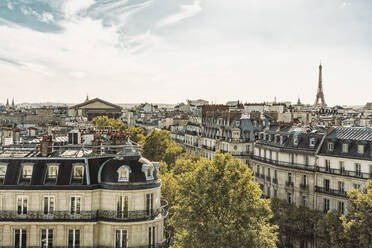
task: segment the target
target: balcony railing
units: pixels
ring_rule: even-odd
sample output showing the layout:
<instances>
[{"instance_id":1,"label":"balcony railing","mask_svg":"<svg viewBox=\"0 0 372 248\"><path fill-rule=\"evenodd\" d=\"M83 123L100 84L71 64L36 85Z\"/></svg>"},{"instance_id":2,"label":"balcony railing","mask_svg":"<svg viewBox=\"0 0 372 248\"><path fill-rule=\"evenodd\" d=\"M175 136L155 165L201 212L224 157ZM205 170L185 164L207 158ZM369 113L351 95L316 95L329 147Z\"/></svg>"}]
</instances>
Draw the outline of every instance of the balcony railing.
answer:
<instances>
[{"instance_id":1,"label":"balcony railing","mask_svg":"<svg viewBox=\"0 0 372 248\"><path fill-rule=\"evenodd\" d=\"M354 177L366 179L372 179L372 173L366 173L358 171L350 171L342 169L343 170L338 169L322 167L317 166L315 167L316 171L326 173L337 175L340 175Z\"/></svg>"},{"instance_id":2,"label":"balcony railing","mask_svg":"<svg viewBox=\"0 0 372 248\"><path fill-rule=\"evenodd\" d=\"M328 194L336 196L347 197L347 192L344 190L337 189L333 189L317 186L315 186L315 191L321 193Z\"/></svg>"},{"instance_id":3,"label":"balcony railing","mask_svg":"<svg viewBox=\"0 0 372 248\"><path fill-rule=\"evenodd\" d=\"M265 179L265 175L264 174L260 174L260 178Z\"/></svg>"},{"instance_id":4,"label":"balcony railing","mask_svg":"<svg viewBox=\"0 0 372 248\"><path fill-rule=\"evenodd\" d=\"M311 165L298 164L294 163L279 161L261 157L254 155L250 155L251 159L271 164L272 165L288 168L304 170L316 172L328 173L329 174L348 176L353 177L365 179L372 179L372 173L368 173L357 171L352 171L344 170L329 168L322 167Z\"/></svg>"},{"instance_id":5,"label":"balcony railing","mask_svg":"<svg viewBox=\"0 0 372 248\"><path fill-rule=\"evenodd\" d=\"M304 191L309 191L309 185L307 184L301 183L300 185L300 189Z\"/></svg>"},{"instance_id":6,"label":"balcony railing","mask_svg":"<svg viewBox=\"0 0 372 248\"><path fill-rule=\"evenodd\" d=\"M202 145L202 148L212 151L213 151L217 150L215 148L215 146L211 147L206 145Z\"/></svg>"},{"instance_id":7,"label":"balcony railing","mask_svg":"<svg viewBox=\"0 0 372 248\"><path fill-rule=\"evenodd\" d=\"M286 187L293 188L294 187L294 183L291 181L286 181L285 183Z\"/></svg>"},{"instance_id":8,"label":"balcony railing","mask_svg":"<svg viewBox=\"0 0 372 248\"><path fill-rule=\"evenodd\" d=\"M313 171L315 170L315 167L312 165L297 164L293 163L274 160L254 155L251 155L251 158L255 160L267 163L278 166L287 168L291 168L304 170Z\"/></svg>"},{"instance_id":9,"label":"balcony railing","mask_svg":"<svg viewBox=\"0 0 372 248\"><path fill-rule=\"evenodd\" d=\"M101 221L124 222L137 221L150 220L160 215L166 217L167 213L167 202L162 200L162 205L160 208L152 210L119 211L111 210L83 211L79 211L79 213L71 214L71 211L54 211L50 214L45 214L44 211L29 211L25 214L18 214L18 211L14 210L10 210L0 211L0 221L19 221L23 222L32 221L71 221L88 222Z\"/></svg>"}]
</instances>

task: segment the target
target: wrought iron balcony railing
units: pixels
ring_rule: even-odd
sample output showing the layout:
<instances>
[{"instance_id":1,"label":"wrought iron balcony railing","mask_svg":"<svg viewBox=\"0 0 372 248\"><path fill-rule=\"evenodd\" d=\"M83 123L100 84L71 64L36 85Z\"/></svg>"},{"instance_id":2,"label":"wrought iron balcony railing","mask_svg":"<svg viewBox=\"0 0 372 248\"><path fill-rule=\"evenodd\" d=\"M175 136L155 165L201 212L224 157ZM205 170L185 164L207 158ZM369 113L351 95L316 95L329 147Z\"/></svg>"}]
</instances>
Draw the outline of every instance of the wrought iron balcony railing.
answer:
<instances>
[{"instance_id":1,"label":"wrought iron balcony railing","mask_svg":"<svg viewBox=\"0 0 372 248\"><path fill-rule=\"evenodd\" d=\"M271 159L265 158L259 156L253 155L251 155L251 158L255 160L267 163L278 166L287 168L291 168L304 170L313 171L315 170L315 167L313 165L309 165L299 164L287 162L279 161Z\"/></svg>"},{"instance_id":2,"label":"wrought iron balcony railing","mask_svg":"<svg viewBox=\"0 0 372 248\"><path fill-rule=\"evenodd\" d=\"M286 181L285 185L287 186L285 187L293 188L294 187L294 183L291 181Z\"/></svg>"},{"instance_id":3,"label":"wrought iron balcony railing","mask_svg":"<svg viewBox=\"0 0 372 248\"><path fill-rule=\"evenodd\" d=\"M347 192L344 190L334 189L328 188L317 186L315 186L315 191L321 193L328 194L336 196L347 197Z\"/></svg>"},{"instance_id":4,"label":"wrought iron balcony railing","mask_svg":"<svg viewBox=\"0 0 372 248\"><path fill-rule=\"evenodd\" d=\"M147 210L123 211L108 210L86 211L79 211L73 214L69 211L54 211L49 214L45 214L44 211L29 211L25 214L19 214L17 210L8 210L0 211L0 221L43 221L76 221L89 222L100 221L123 222L138 221L154 219L160 215L166 217L167 213L167 202L162 200L162 205L160 208L152 210L151 209Z\"/></svg>"},{"instance_id":5,"label":"wrought iron balcony railing","mask_svg":"<svg viewBox=\"0 0 372 248\"><path fill-rule=\"evenodd\" d=\"M309 189L309 185L307 184L301 183L300 185L300 189L304 191L308 191Z\"/></svg>"}]
</instances>

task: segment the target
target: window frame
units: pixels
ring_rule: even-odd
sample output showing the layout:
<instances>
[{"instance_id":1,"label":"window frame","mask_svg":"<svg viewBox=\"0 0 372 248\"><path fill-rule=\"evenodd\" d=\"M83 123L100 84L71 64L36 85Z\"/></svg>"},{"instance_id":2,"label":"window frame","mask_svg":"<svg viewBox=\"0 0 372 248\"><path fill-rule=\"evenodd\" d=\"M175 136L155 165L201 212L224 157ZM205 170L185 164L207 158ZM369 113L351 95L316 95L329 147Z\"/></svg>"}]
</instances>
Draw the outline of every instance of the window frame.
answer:
<instances>
[{"instance_id":1,"label":"window frame","mask_svg":"<svg viewBox=\"0 0 372 248\"><path fill-rule=\"evenodd\" d=\"M25 163L27 164L22 164L22 179L25 180L30 179L31 181L32 177L34 164L32 163ZM28 168L31 167L31 175L26 175L25 177L25 172L24 174L26 168Z\"/></svg>"},{"instance_id":2,"label":"window frame","mask_svg":"<svg viewBox=\"0 0 372 248\"><path fill-rule=\"evenodd\" d=\"M29 196L27 195L17 195L16 200L16 211L18 216L20 215L22 216L27 215L28 211L28 200ZM19 207L18 205L20 197L22 200L21 199L21 204L20 208L21 210L20 212L22 213L19 213ZM26 201L26 211L23 209L25 209L24 205L25 199Z\"/></svg>"},{"instance_id":3,"label":"window frame","mask_svg":"<svg viewBox=\"0 0 372 248\"><path fill-rule=\"evenodd\" d=\"M71 248L77 247L75 246L80 247L81 245L81 234L80 229L74 228L72 229L68 229L67 236L67 247L71 247L73 247ZM72 243L73 243L72 246L70 246L69 242L70 240L69 241L70 235L70 231L72 231L73 238ZM77 245L76 242L76 237L77 235L76 234L78 230L79 239L77 240L79 240L79 244Z\"/></svg>"},{"instance_id":4,"label":"window frame","mask_svg":"<svg viewBox=\"0 0 372 248\"><path fill-rule=\"evenodd\" d=\"M53 195L44 195L43 198L43 214L46 215L53 215L55 211L56 205L55 196ZM45 207L45 202L46 198L48 199L47 202L47 211L44 210L46 210ZM53 209L51 212L51 202L53 202Z\"/></svg>"},{"instance_id":5,"label":"window frame","mask_svg":"<svg viewBox=\"0 0 372 248\"><path fill-rule=\"evenodd\" d=\"M73 180L83 180L85 170L85 166L82 164L74 164L73 167ZM80 178L80 176L76 176L76 172L78 168L82 168L82 173Z\"/></svg>"},{"instance_id":6,"label":"window frame","mask_svg":"<svg viewBox=\"0 0 372 248\"><path fill-rule=\"evenodd\" d=\"M20 247L18 248L27 247L27 228L15 228L17 229L13 229L14 237L13 244L14 242L14 247ZM16 232L19 231L19 246L16 246L17 239L16 236L17 235ZM22 235L23 237L23 233L25 237L25 240L23 240ZM23 246L22 241L24 241L25 246Z\"/></svg>"},{"instance_id":7,"label":"window frame","mask_svg":"<svg viewBox=\"0 0 372 248\"><path fill-rule=\"evenodd\" d=\"M348 153L349 151L349 144L347 143L343 143L342 146L342 153Z\"/></svg>"},{"instance_id":8,"label":"window frame","mask_svg":"<svg viewBox=\"0 0 372 248\"><path fill-rule=\"evenodd\" d=\"M117 169L118 177L118 182L129 182L129 178L131 171L130 167L127 165L123 165L121 166ZM126 177L123 177L122 173L122 169L125 169L126 171Z\"/></svg>"},{"instance_id":9,"label":"window frame","mask_svg":"<svg viewBox=\"0 0 372 248\"><path fill-rule=\"evenodd\" d=\"M8 165L7 163L0 163L0 168L6 168L5 169L4 175L1 175L0 173L0 179L5 179L6 174ZM0 170L1 172L1 169Z\"/></svg>"},{"instance_id":10,"label":"window frame","mask_svg":"<svg viewBox=\"0 0 372 248\"><path fill-rule=\"evenodd\" d=\"M114 240L115 244L114 245L115 248L127 248L128 246L128 236L129 238L128 230L126 229L116 229L114 235L115 235ZM119 235L120 239L119 244L117 244L117 237L119 231ZM123 244L123 237L126 236L126 241L124 245ZM124 234L126 235L123 235Z\"/></svg>"},{"instance_id":11,"label":"window frame","mask_svg":"<svg viewBox=\"0 0 372 248\"><path fill-rule=\"evenodd\" d=\"M44 228L40 229L40 246L41 248L44 247L48 248L49 247L53 247L54 245L54 229L50 228L48 228L42 229ZM45 244L47 245L43 246L43 231L45 231L45 236L46 234L45 240L46 238ZM52 237L51 244L50 246L49 244L49 235L50 233Z\"/></svg>"},{"instance_id":12,"label":"window frame","mask_svg":"<svg viewBox=\"0 0 372 248\"><path fill-rule=\"evenodd\" d=\"M80 215L82 210L82 196L80 195L70 195L70 210L69 208L70 215ZM77 211L77 203L76 199L79 199L79 211ZM74 203L74 208L72 205L72 201L73 203L72 199L75 198Z\"/></svg>"},{"instance_id":13,"label":"window frame","mask_svg":"<svg viewBox=\"0 0 372 248\"><path fill-rule=\"evenodd\" d=\"M58 177L59 168L59 164L48 164L47 167L48 165L47 172L47 179L57 179ZM50 174L50 170L52 167L56 167L56 174L55 176L51 176Z\"/></svg>"},{"instance_id":14,"label":"window frame","mask_svg":"<svg viewBox=\"0 0 372 248\"><path fill-rule=\"evenodd\" d=\"M334 150L334 143L332 142L328 142L327 145L327 149L329 152L333 152Z\"/></svg>"},{"instance_id":15,"label":"window frame","mask_svg":"<svg viewBox=\"0 0 372 248\"><path fill-rule=\"evenodd\" d=\"M364 149L365 151L364 146L363 144L362 144L358 144L357 149L358 154L364 154Z\"/></svg>"}]
</instances>

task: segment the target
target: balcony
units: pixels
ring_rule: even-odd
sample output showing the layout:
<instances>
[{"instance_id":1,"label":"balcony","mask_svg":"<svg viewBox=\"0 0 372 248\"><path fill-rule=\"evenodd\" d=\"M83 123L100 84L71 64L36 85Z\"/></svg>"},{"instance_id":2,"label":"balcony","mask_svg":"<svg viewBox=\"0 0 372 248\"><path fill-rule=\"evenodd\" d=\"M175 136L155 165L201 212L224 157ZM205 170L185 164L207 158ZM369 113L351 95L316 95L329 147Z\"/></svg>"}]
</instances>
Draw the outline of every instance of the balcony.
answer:
<instances>
[{"instance_id":1,"label":"balcony","mask_svg":"<svg viewBox=\"0 0 372 248\"><path fill-rule=\"evenodd\" d=\"M258 161L259 161L270 164L276 166L287 168L297 169L311 171L315 171L315 166L311 165L297 164L293 164L288 162L284 162L270 159L254 155L251 155L251 159Z\"/></svg>"},{"instance_id":2,"label":"balcony","mask_svg":"<svg viewBox=\"0 0 372 248\"><path fill-rule=\"evenodd\" d=\"M62 221L69 222L94 222L99 221L122 222L129 222L138 221L151 220L160 215L161 216L166 217L168 212L167 211L167 202L162 200L162 205L160 208L153 210L146 210L124 211L119 212L114 210L81 211L77 214L71 214L70 211L55 211L51 214L44 214L44 211L27 211L27 214L20 214L15 210L5 210L0 212L0 221L7 221L30 222L34 221L51 222L58 222Z\"/></svg>"},{"instance_id":3,"label":"balcony","mask_svg":"<svg viewBox=\"0 0 372 248\"><path fill-rule=\"evenodd\" d=\"M202 145L202 149L203 148L207 150L213 151L217 150L215 148L215 146L211 147L206 145Z\"/></svg>"},{"instance_id":4,"label":"balcony","mask_svg":"<svg viewBox=\"0 0 372 248\"><path fill-rule=\"evenodd\" d=\"M336 169L331 168L323 167L316 166L315 169L318 172L326 173L330 174L347 176L360 178L365 179L372 179L372 174L358 171L352 171Z\"/></svg>"},{"instance_id":5,"label":"balcony","mask_svg":"<svg viewBox=\"0 0 372 248\"><path fill-rule=\"evenodd\" d=\"M347 197L347 192L345 190L339 189L333 189L317 186L315 186L315 192L326 194L332 195L335 196L343 197Z\"/></svg>"},{"instance_id":6,"label":"balcony","mask_svg":"<svg viewBox=\"0 0 372 248\"><path fill-rule=\"evenodd\" d=\"M285 184L286 187L289 188L294 188L294 183L291 181L286 181Z\"/></svg>"},{"instance_id":7,"label":"balcony","mask_svg":"<svg viewBox=\"0 0 372 248\"><path fill-rule=\"evenodd\" d=\"M300 190L305 191L309 191L309 185L307 184L301 183L300 186Z\"/></svg>"}]
</instances>

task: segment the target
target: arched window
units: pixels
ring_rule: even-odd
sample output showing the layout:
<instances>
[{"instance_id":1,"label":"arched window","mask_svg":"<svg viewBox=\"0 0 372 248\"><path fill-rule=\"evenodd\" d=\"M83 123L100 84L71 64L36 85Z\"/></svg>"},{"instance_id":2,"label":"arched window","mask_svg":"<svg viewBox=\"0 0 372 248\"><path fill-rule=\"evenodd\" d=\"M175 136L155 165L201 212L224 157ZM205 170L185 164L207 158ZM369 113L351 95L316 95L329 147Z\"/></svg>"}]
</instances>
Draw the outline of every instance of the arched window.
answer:
<instances>
[{"instance_id":1,"label":"arched window","mask_svg":"<svg viewBox=\"0 0 372 248\"><path fill-rule=\"evenodd\" d=\"M119 168L117 171L119 175L118 176L118 181L121 182L128 182L129 180L129 174L131 171L129 167L130 166L124 165L120 167Z\"/></svg>"},{"instance_id":2,"label":"arched window","mask_svg":"<svg viewBox=\"0 0 372 248\"><path fill-rule=\"evenodd\" d=\"M142 167L142 171L146 176L146 180L152 180L154 179L154 175L153 172L154 168L152 164L143 164Z\"/></svg>"}]
</instances>

